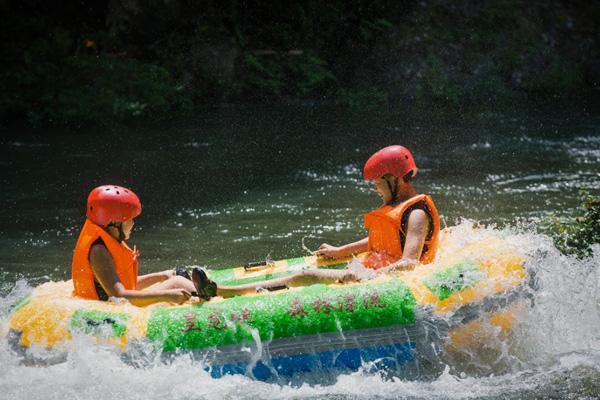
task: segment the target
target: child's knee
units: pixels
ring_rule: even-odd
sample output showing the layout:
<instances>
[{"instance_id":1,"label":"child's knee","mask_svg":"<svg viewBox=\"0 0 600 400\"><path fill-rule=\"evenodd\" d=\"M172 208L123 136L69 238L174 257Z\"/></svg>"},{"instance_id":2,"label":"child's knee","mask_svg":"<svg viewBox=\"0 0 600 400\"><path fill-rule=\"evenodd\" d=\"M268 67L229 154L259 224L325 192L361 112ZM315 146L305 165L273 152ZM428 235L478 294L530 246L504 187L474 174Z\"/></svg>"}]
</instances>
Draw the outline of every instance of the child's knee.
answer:
<instances>
[{"instance_id":1,"label":"child's knee","mask_svg":"<svg viewBox=\"0 0 600 400\"><path fill-rule=\"evenodd\" d=\"M189 280L181 276L179 276L175 275L168 278L166 282L167 285L172 288L184 288L189 281Z\"/></svg>"},{"instance_id":2,"label":"child's knee","mask_svg":"<svg viewBox=\"0 0 600 400\"><path fill-rule=\"evenodd\" d=\"M303 270L299 271L298 275L296 276L300 276L306 278L317 278L321 277L321 276L317 270L313 270L307 269L309 270Z\"/></svg>"}]
</instances>

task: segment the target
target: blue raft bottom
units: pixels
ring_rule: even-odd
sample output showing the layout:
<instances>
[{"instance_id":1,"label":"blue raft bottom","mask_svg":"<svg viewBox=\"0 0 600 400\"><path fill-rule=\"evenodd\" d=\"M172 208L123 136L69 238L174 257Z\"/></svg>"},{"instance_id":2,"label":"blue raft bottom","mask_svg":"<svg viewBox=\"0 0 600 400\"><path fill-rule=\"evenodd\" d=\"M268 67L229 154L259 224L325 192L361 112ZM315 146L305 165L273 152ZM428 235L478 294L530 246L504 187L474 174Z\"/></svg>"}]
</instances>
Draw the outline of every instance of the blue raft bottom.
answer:
<instances>
[{"instance_id":1,"label":"blue raft bottom","mask_svg":"<svg viewBox=\"0 0 600 400\"><path fill-rule=\"evenodd\" d=\"M318 372L337 373L345 373L357 371L365 363L371 363L374 370L396 370L415 359L416 344L412 342L404 343L380 345L368 347L332 350L307 354L300 354L288 356L273 357L267 364L260 360L253 365L245 363L230 363L219 366L212 366L205 369L214 378L219 378L225 375L243 374L251 376L255 379L263 381L275 380L279 377L290 377L301 374Z\"/></svg>"}]
</instances>

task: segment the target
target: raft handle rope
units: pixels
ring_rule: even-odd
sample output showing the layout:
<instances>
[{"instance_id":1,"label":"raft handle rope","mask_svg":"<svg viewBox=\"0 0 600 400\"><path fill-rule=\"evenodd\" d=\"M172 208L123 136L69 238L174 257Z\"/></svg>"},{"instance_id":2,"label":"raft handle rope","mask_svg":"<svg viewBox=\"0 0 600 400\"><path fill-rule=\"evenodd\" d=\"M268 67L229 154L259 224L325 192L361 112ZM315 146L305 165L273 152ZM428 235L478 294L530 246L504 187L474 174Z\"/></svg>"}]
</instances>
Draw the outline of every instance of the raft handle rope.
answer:
<instances>
[{"instance_id":1,"label":"raft handle rope","mask_svg":"<svg viewBox=\"0 0 600 400\"><path fill-rule=\"evenodd\" d=\"M314 251L309 249L305 244L304 239L305 241L306 236L303 236L301 240L301 245L303 249L311 255L316 255L316 252L318 251L314 250Z\"/></svg>"}]
</instances>

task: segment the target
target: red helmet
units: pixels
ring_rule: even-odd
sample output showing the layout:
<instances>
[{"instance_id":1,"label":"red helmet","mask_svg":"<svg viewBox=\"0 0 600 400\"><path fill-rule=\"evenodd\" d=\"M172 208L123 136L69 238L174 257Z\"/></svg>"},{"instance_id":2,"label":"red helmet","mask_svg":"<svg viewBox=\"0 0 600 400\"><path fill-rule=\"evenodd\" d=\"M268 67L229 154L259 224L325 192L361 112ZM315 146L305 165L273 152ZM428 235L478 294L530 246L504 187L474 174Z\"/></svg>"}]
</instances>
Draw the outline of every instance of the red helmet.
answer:
<instances>
[{"instance_id":1,"label":"red helmet","mask_svg":"<svg viewBox=\"0 0 600 400\"><path fill-rule=\"evenodd\" d=\"M365 164L364 169L364 180L372 180L380 178L387 174L391 174L399 178L403 177L412 171L413 178L417 173L417 167L412 155L408 149L399 145L392 145L379 150L370 157Z\"/></svg>"},{"instance_id":2,"label":"red helmet","mask_svg":"<svg viewBox=\"0 0 600 400\"><path fill-rule=\"evenodd\" d=\"M126 188L112 185L103 185L92 190L89 195L87 202L87 218L99 226L105 227L112 222L121 222L137 217L141 212L141 204L139 199L135 193Z\"/></svg>"}]
</instances>

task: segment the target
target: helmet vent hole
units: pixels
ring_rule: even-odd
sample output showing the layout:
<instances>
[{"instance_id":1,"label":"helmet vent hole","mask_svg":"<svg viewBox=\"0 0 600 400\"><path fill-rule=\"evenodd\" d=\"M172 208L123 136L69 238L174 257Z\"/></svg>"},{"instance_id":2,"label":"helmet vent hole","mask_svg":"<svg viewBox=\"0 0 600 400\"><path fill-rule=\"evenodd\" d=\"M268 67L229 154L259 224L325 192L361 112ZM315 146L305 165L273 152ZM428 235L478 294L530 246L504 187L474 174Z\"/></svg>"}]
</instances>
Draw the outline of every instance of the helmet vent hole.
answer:
<instances>
[{"instance_id":1,"label":"helmet vent hole","mask_svg":"<svg viewBox=\"0 0 600 400\"><path fill-rule=\"evenodd\" d=\"M129 191L128 190L124 190L125 193L129 193Z\"/></svg>"},{"instance_id":2,"label":"helmet vent hole","mask_svg":"<svg viewBox=\"0 0 600 400\"><path fill-rule=\"evenodd\" d=\"M110 191L110 188L106 188L105 191Z\"/></svg>"},{"instance_id":3,"label":"helmet vent hole","mask_svg":"<svg viewBox=\"0 0 600 400\"><path fill-rule=\"evenodd\" d=\"M117 190L116 193L118 195L121 193Z\"/></svg>"},{"instance_id":4,"label":"helmet vent hole","mask_svg":"<svg viewBox=\"0 0 600 400\"><path fill-rule=\"evenodd\" d=\"M93 211L93 206L90 206L90 211Z\"/></svg>"},{"instance_id":5,"label":"helmet vent hole","mask_svg":"<svg viewBox=\"0 0 600 400\"><path fill-rule=\"evenodd\" d=\"M409 160L407 159L409 159L408 155L405 155L405 159Z\"/></svg>"}]
</instances>

